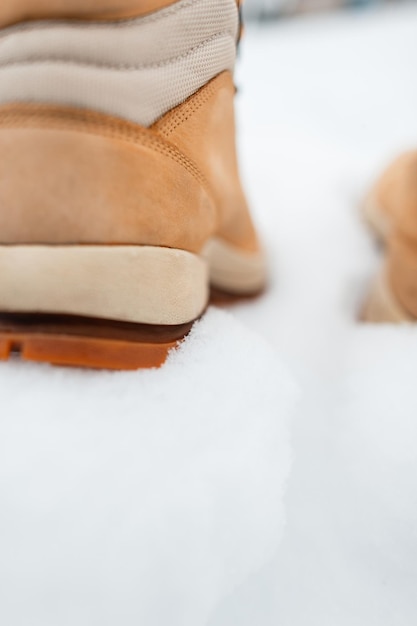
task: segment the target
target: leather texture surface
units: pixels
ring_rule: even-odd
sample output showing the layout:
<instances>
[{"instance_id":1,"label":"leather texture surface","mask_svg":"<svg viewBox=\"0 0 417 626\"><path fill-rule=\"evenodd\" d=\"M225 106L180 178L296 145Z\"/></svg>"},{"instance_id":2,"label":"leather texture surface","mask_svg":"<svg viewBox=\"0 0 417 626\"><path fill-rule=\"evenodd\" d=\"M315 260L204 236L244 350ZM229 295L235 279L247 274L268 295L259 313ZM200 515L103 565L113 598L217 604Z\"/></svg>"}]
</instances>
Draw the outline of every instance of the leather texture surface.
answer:
<instances>
[{"instance_id":1,"label":"leather texture surface","mask_svg":"<svg viewBox=\"0 0 417 626\"><path fill-rule=\"evenodd\" d=\"M29 105L8 105L0 108L0 158L3 166L0 180L0 243L47 243L136 244L166 246L199 253L211 236L215 235L246 251L258 251L258 243L238 176L234 134L233 98L234 88L231 73L224 72L150 129L102 114L65 107Z\"/></svg>"},{"instance_id":2,"label":"leather texture surface","mask_svg":"<svg viewBox=\"0 0 417 626\"><path fill-rule=\"evenodd\" d=\"M6 26L20 22L30 20L76 18L81 19L120 19L147 14L173 4L177 0L1 0L0 7L0 27Z\"/></svg>"},{"instance_id":3,"label":"leather texture surface","mask_svg":"<svg viewBox=\"0 0 417 626\"><path fill-rule=\"evenodd\" d=\"M202 176L190 160L173 146L146 129L115 118L73 109L22 105L0 108L0 159L3 164L0 180L0 243L84 243L145 244L180 248L191 251L198 251L215 228L216 217L214 205Z\"/></svg>"},{"instance_id":4,"label":"leather texture surface","mask_svg":"<svg viewBox=\"0 0 417 626\"><path fill-rule=\"evenodd\" d=\"M209 182L218 216L218 225L216 234L230 243L251 252L259 251L259 245L239 176L235 140L235 125L234 102L235 89L232 76L229 72L223 72L195 95L165 116L153 126L154 130L171 142L194 162Z\"/></svg>"}]
</instances>

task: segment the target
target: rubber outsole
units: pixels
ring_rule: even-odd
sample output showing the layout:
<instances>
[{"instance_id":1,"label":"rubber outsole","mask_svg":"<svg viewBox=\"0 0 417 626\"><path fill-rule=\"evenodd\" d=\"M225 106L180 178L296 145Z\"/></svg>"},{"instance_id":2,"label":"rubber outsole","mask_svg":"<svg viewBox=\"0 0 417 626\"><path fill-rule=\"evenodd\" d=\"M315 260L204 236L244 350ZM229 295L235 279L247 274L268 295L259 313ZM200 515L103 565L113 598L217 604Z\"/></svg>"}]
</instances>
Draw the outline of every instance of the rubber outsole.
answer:
<instances>
[{"instance_id":1,"label":"rubber outsole","mask_svg":"<svg viewBox=\"0 0 417 626\"><path fill-rule=\"evenodd\" d=\"M135 370L143 368L156 368L164 364L170 351L179 345L191 330L193 323L171 326L156 326L126 323L71 316L42 315L0 314L0 360L8 360L13 354L17 354L24 360L56 365L111 370Z\"/></svg>"},{"instance_id":2,"label":"rubber outsole","mask_svg":"<svg viewBox=\"0 0 417 626\"><path fill-rule=\"evenodd\" d=\"M160 368L165 362L170 351L178 347L190 332L195 322L175 326L153 325L121 322L67 315L0 313L0 361L6 361L15 356L27 361L50 364L60 366L121 371L134 371L140 369ZM231 294L212 287L210 293L210 304L222 307L253 300L261 296L265 289L252 294Z\"/></svg>"},{"instance_id":3,"label":"rubber outsole","mask_svg":"<svg viewBox=\"0 0 417 626\"><path fill-rule=\"evenodd\" d=\"M210 248L210 261L180 250L136 246L0 246L1 283L0 288L0 360L6 360L16 353L25 360L68 366L118 370L130 370L159 367L165 362L168 354L187 336L193 324L205 311L210 295L209 283L218 285L211 287L211 303L226 304L253 296L260 292L266 281L266 265L262 255L249 255L220 242L214 242Z\"/></svg>"}]
</instances>

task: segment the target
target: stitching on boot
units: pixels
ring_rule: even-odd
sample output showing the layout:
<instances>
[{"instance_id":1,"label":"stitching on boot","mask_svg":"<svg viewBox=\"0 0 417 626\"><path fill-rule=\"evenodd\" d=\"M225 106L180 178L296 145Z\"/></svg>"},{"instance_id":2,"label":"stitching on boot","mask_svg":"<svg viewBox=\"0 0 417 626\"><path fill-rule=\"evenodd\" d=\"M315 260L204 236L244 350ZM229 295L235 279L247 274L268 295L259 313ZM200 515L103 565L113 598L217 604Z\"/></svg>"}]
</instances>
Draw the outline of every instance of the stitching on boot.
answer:
<instances>
[{"instance_id":1,"label":"stitching on boot","mask_svg":"<svg viewBox=\"0 0 417 626\"><path fill-rule=\"evenodd\" d=\"M224 31L212 36L190 49L186 53L158 62L159 63L134 65L124 64L110 64L64 58L66 57L31 57L27 59L16 61L9 61L4 63L0 63L0 70L11 67L29 65L33 64L40 65L53 63L85 67L98 68L111 70L130 71L136 71L162 68L181 61L187 58L207 45L230 34L230 31Z\"/></svg>"},{"instance_id":2,"label":"stitching on boot","mask_svg":"<svg viewBox=\"0 0 417 626\"><path fill-rule=\"evenodd\" d=\"M222 84L227 84L227 79L230 74L227 72L223 72L216 77L182 104L170 112L158 122L154 124L155 129L160 133L167 137L179 126L184 123L205 104L210 100L212 96L216 93L218 86L222 86Z\"/></svg>"},{"instance_id":3,"label":"stitching on boot","mask_svg":"<svg viewBox=\"0 0 417 626\"><path fill-rule=\"evenodd\" d=\"M69 130L123 140L136 145L150 148L172 159L186 169L206 190L213 200L211 189L209 184L205 177L190 159L162 137L156 135L151 131L142 127L132 128L127 122L109 119L97 119L96 114L85 111L79 110L74 117L63 117L63 111L46 106L37 106L30 111L12 111L0 110L0 129L5 128L41 128L63 130Z\"/></svg>"}]
</instances>

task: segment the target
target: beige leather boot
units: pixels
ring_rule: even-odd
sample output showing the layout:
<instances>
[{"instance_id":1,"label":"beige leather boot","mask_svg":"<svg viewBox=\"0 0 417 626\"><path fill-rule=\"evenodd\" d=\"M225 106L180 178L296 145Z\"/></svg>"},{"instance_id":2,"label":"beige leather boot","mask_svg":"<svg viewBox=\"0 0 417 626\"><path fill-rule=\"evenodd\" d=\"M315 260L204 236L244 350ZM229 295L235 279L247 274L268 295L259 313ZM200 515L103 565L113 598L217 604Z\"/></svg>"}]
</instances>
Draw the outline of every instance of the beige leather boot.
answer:
<instances>
[{"instance_id":1,"label":"beige leather boot","mask_svg":"<svg viewBox=\"0 0 417 626\"><path fill-rule=\"evenodd\" d=\"M124 369L162 364L170 348L183 338L207 307L210 286L235 295L256 293L264 287L266 278L265 262L239 180L235 143L233 72L240 27L237 0L1 0L0 11L0 358L7 358L12 351L19 351L24 358L63 364Z\"/></svg>"},{"instance_id":2,"label":"beige leather boot","mask_svg":"<svg viewBox=\"0 0 417 626\"><path fill-rule=\"evenodd\" d=\"M383 175L370 194L365 205L365 217L386 247L386 257L383 269L375 284L365 307L365 320L373 322L417 322L417 152L410 152L401 156Z\"/></svg>"}]
</instances>

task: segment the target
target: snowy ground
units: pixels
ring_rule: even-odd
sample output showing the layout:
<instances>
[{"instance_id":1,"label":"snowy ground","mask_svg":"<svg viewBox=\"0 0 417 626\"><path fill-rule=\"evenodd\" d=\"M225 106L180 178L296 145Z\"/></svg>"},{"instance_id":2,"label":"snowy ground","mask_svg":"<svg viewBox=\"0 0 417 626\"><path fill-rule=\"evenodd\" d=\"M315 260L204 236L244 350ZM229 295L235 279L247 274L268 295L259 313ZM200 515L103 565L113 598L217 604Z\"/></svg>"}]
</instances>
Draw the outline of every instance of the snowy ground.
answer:
<instances>
[{"instance_id":1,"label":"snowy ground","mask_svg":"<svg viewBox=\"0 0 417 626\"><path fill-rule=\"evenodd\" d=\"M162 371L114 374L63 370L14 363L0 367L2 410L0 422L0 624L7 626L166 626L203 626L219 601L271 558L282 534L284 481L290 465L287 418L294 408L294 384L268 345L225 313L212 310L195 329L184 348L176 353Z\"/></svg>"},{"instance_id":2,"label":"snowy ground","mask_svg":"<svg viewBox=\"0 0 417 626\"><path fill-rule=\"evenodd\" d=\"M417 407L417 329L363 326L357 320L364 295L380 258L357 213L360 201L372 177L400 150L417 146L417 7L410 4L382 10L317 17L248 29L238 76L241 154L246 183L271 257L271 289L259 302L236 306L230 315L213 310L162 372L114 375L65 371L13 363L0 366L1 413L0 427L0 622L6 626L115 626L354 626L414 626L417 622L417 459L415 451ZM288 419L292 413L293 466L286 493L287 523L283 530L282 494L289 466ZM302 391L294 416L295 389L287 366Z\"/></svg>"},{"instance_id":3,"label":"snowy ground","mask_svg":"<svg viewBox=\"0 0 417 626\"><path fill-rule=\"evenodd\" d=\"M403 149L417 147L417 7L411 4L388 9L292 21L269 27L249 29L239 75L242 92L240 103L241 143L247 185L269 248L273 271L273 288L257 306L241 306L234 315L268 339L294 371L305 393L293 428L294 464L287 494L287 523L284 539L272 563L220 608L210 626L248 625L277 626L412 626L417 623L417 385L417 329L363 326L357 320L363 296L381 259L358 214L359 202L376 173Z\"/></svg>"}]
</instances>

